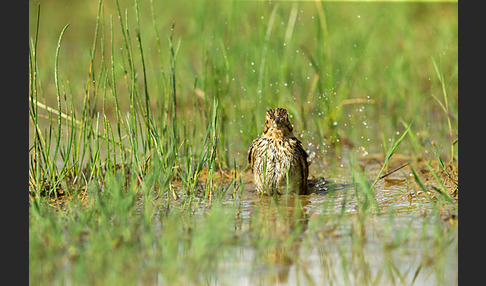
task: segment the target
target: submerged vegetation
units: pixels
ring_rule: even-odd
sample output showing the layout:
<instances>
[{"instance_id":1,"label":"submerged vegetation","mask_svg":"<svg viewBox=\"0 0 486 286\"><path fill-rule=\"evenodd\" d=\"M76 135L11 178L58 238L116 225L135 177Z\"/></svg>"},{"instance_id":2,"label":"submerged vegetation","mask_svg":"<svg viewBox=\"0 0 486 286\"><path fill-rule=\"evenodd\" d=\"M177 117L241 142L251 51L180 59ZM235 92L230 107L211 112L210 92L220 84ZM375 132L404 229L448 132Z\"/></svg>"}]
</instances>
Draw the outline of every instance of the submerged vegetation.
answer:
<instances>
[{"instance_id":1,"label":"submerged vegetation","mask_svg":"<svg viewBox=\"0 0 486 286\"><path fill-rule=\"evenodd\" d=\"M264 284L275 282L340 285L428 284L457 285L458 174L457 3L391 3L220 1L178 1L174 2L102 0L83 2L53 1L30 1L29 18L29 271L31 284L223 284ZM305 196L272 197L256 195L247 164L247 147L261 133L266 109L285 106L312 162L309 169L311 178L323 176L347 187Z\"/></svg>"}]
</instances>

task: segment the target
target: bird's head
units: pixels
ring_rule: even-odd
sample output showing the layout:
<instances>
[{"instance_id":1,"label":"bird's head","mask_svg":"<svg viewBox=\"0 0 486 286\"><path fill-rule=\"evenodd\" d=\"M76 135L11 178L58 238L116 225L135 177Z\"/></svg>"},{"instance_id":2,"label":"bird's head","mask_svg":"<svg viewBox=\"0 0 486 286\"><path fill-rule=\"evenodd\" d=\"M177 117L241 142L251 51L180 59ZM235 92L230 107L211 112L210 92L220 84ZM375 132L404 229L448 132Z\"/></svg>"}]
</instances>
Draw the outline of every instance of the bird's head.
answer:
<instances>
[{"instance_id":1,"label":"bird's head","mask_svg":"<svg viewBox=\"0 0 486 286\"><path fill-rule=\"evenodd\" d=\"M292 132L293 128L289 120L287 110L283 108L275 108L267 110L266 115L265 123L263 133L266 137L281 138L289 136L293 136Z\"/></svg>"}]
</instances>

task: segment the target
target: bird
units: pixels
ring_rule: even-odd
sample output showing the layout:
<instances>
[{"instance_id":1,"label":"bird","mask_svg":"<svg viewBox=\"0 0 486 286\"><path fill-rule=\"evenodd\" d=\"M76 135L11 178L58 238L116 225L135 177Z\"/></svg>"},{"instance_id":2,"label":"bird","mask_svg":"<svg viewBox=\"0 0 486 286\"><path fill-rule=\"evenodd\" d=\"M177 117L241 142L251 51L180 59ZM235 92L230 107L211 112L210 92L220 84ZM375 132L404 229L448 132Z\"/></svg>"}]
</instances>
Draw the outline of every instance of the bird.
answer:
<instances>
[{"instance_id":1,"label":"bird","mask_svg":"<svg viewBox=\"0 0 486 286\"><path fill-rule=\"evenodd\" d=\"M293 133L293 127L289 119L289 114L285 108L273 108L267 110L263 132L258 138L254 139L248 149L248 162L252 172L255 185L258 193L272 195L292 194L307 195L307 186L309 171L308 155L303 148L302 143Z\"/></svg>"}]
</instances>

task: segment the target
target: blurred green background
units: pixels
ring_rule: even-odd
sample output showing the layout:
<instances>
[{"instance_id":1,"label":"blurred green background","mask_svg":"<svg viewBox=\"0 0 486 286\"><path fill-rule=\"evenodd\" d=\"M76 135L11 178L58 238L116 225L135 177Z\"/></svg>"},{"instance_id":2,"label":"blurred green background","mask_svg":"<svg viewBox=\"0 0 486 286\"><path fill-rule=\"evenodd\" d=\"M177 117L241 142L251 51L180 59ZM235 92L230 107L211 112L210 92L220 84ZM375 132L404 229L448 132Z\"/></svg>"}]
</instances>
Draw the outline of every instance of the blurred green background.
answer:
<instances>
[{"instance_id":1,"label":"blurred green background","mask_svg":"<svg viewBox=\"0 0 486 286\"><path fill-rule=\"evenodd\" d=\"M398 3L376 2L250 1L139 1L139 28L136 19L135 1L119 1L123 23L131 39L137 84L141 94L147 89L154 112L160 112L167 89L170 58L168 39L174 23L173 42L180 45L176 66L178 119L196 139L203 137L214 97L219 101L220 144L218 153L225 154L225 163L245 166L246 148L260 134L266 109L278 106L288 108L297 134L311 152L323 155L345 141L366 152L384 152L383 143L405 128L403 123L414 122L413 131L420 142L433 141L446 149L457 136L457 110L458 32L457 3L403 2ZM57 106L53 70L57 41L63 25L70 24L62 40L59 59L59 73L68 101L72 100L79 110L87 93L87 84L99 1L30 1L30 39L34 37L38 2L41 6L38 52L38 65L42 96L48 106ZM112 81L103 82L103 75L110 79L111 40L114 46L115 76L121 111L129 111L129 64L115 1L103 1L93 69L98 76L89 92L108 92L104 112L114 120L114 100L110 93ZM450 139L447 117L438 101L444 102L441 84L434 69L434 60L443 74L448 100L449 113L455 137ZM135 36L140 32L146 66L146 87L143 80L140 54ZM100 110L101 102L95 107Z\"/></svg>"}]
</instances>

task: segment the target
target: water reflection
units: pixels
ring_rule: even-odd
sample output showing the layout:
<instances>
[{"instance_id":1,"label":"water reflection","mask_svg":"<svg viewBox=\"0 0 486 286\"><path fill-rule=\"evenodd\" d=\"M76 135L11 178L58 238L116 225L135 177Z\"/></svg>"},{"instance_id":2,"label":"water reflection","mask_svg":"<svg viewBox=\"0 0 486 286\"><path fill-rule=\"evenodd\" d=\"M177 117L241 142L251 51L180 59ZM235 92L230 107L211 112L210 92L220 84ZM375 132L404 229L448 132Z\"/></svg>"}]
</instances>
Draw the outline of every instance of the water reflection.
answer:
<instances>
[{"instance_id":1,"label":"water reflection","mask_svg":"<svg viewBox=\"0 0 486 286\"><path fill-rule=\"evenodd\" d=\"M397 279L408 284L425 284L444 279L435 277L435 261L442 263L442 269L450 271L450 275L440 274L455 279L455 263L433 255L434 263L430 262L429 248L434 247L454 260L454 229L443 228L440 232L452 237L445 240L437 239L437 231L440 225L436 220L438 211L444 211L427 202L410 195L414 193L411 180L402 169L396 176L381 180L376 184L374 196L380 212L370 207L366 210L363 192L355 190L353 184L337 183L333 185L317 180L316 184L321 183L326 187L307 195L270 196L257 193L250 177L245 176L240 188L230 190L223 202L227 214L234 215L234 238L227 244L215 247L222 251L214 267L206 273L208 278L237 285L259 285L311 283L318 284L353 285L378 281L377 285L388 285ZM199 220L208 209L204 203L190 219ZM211 228L211 232L218 233L217 229ZM187 246L182 242L181 250Z\"/></svg>"},{"instance_id":2,"label":"water reflection","mask_svg":"<svg viewBox=\"0 0 486 286\"><path fill-rule=\"evenodd\" d=\"M251 211L249 219L250 231L256 234L255 241L255 255L253 259L253 272L258 275L252 275L253 279L252 284L285 283L289 281L289 274L291 267L299 261L299 255L301 243L308 225L309 220L306 207L311 203L308 196L291 195L278 197L265 196L255 195L251 199L254 209ZM266 275L261 275L262 269Z\"/></svg>"},{"instance_id":3,"label":"water reflection","mask_svg":"<svg viewBox=\"0 0 486 286\"><path fill-rule=\"evenodd\" d=\"M435 225L435 218L425 214L434 212L434 206L426 202L406 199L411 192L408 179L400 176L379 181L375 187L375 196L380 212L369 216L363 214L363 200L352 184L336 184L329 190L321 190L308 195L294 195L275 197L260 195L254 191L250 182L244 186L240 203L238 232L248 236L250 242L239 259L247 261L251 266L242 279L249 285L290 284L302 282L324 283L322 279L330 279L335 282L356 284L363 279L370 283L375 278L380 280L384 267L394 267L399 272L385 274L384 280L398 277L403 281L420 281L426 284L440 278L425 275L421 265L423 249L419 248L423 239L435 235L428 225ZM402 252L398 253L399 247L389 247L402 240L408 243L406 255ZM454 278L454 262L447 267ZM453 250L447 248L448 253Z\"/></svg>"}]
</instances>

